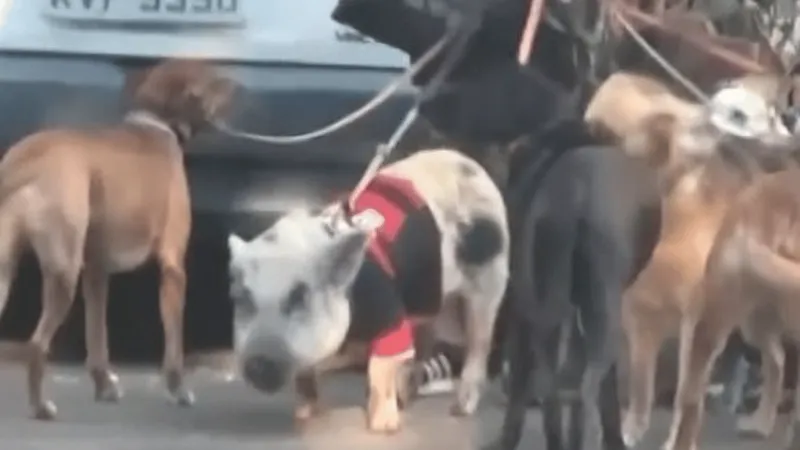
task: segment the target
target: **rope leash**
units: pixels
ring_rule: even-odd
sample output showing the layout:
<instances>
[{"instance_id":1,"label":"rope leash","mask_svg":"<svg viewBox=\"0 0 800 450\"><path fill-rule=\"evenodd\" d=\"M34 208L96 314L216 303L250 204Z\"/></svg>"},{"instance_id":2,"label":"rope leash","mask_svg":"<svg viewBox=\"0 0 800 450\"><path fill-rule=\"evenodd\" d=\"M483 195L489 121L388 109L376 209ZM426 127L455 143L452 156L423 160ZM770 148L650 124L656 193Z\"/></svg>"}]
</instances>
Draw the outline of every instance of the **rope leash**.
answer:
<instances>
[{"instance_id":1,"label":"rope leash","mask_svg":"<svg viewBox=\"0 0 800 450\"><path fill-rule=\"evenodd\" d=\"M406 115L400 125L385 144L379 144L375 155L371 160L367 168L351 193L348 198L348 208L352 211L356 200L375 176L394 148L396 147L403 136L411 126L418 116L418 109L415 105Z\"/></svg>"},{"instance_id":2,"label":"rope leash","mask_svg":"<svg viewBox=\"0 0 800 450\"><path fill-rule=\"evenodd\" d=\"M355 201L378 172L382 165L418 116L420 100L418 100L415 105L406 115L400 125L385 144L379 145L375 155L348 199L348 205L352 211ZM542 14L543 0L531 0L530 6L523 33L520 39L518 50L518 61L520 65L526 65L529 60L539 22ZM443 62L438 72L426 87L428 93L435 92L444 81L455 65L460 59L474 30L462 30L462 34Z\"/></svg>"},{"instance_id":3,"label":"rope leash","mask_svg":"<svg viewBox=\"0 0 800 450\"><path fill-rule=\"evenodd\" d=\"M645 50L648 54L653 59L674 78L678 81L698 99L701 103L707 103L711 100L706 94L687 78L683 75L653 48L630 23L619 9L613 9L613 14L629 35L635 40L637 44Z\"/></svg>"},{"instance_id":4,"label":"rope leash","mask_svg":"<svg viewBox=\"0 0 800 450\"><path fill-rule=\"evenodd\" d=\"M523 66L527 65L529 61L539 23L541 19L544 1L542 0L531 0L528 14L518 48L517 59L519 64Z\"/></svg>"},{"instance_id":5,"label":"rope leash","mask_svg":"<svg viewBox=\"0 0 800 450\"><path fill-rule=\"evenodd\" d=\"M444 49L453 36L453 33L447 33L401 75L394 80L380 91L371 99L361 107L345 116L329 124L318 129L304 134L280 136L256 134L238 130L224 122L215 122L215 127L220 131L231 136L264 143L287 145L303 143L334 133L352 124L361 119L381 105L398 90L405 85L410 84L412 79Z\"/></svg>"},{"instance_id":6,"label":"rope leash","mask_svg":"<svg viewBox=\"0 0 800 450\"><path fill-rule=\"evenodd\" d=\"M616 8L612 12L625 30L647 53L652 58L671 76L679 82L705 105L710 104L710 98L700 89L686 77L683 75L651 46L631 24L624 16L620 9ZM735 149L744 158L748 160L756 159L750 155L739 145L733 145L731 149ZM762 172L762 168L757 164L749 164L750 168L754 168L756 173ZM790 163L793 161L791 157L787 156Z\"/></svg>"}]
</instances>

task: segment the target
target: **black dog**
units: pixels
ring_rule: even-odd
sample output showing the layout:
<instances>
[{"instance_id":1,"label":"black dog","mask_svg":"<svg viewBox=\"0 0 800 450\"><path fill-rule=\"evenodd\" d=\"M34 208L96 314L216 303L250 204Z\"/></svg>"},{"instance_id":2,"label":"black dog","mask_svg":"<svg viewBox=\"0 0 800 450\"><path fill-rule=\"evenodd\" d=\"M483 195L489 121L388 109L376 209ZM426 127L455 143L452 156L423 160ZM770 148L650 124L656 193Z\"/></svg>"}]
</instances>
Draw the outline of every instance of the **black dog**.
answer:
<instances>
[{"instance_id":1,"label":"black dog","mask_svg":"<svg viewBox=\"0 0 800 450\"><path fill-rule=\"evenodd\" d=\"M597 144L581 122L578 89L580 70L572 63L575 41L542 22L529 67L521 68L516 64L515 53L528 2L504 0L489 8L442 88L423 98L420 110L427 121L464 151L483 163L506 193L514 250L512 257L512 279L503 313L496 324L498 341L509 343L510 397L501 437L492 448L514 449L520 440L531 377L534 373L545 399L544 418L548 449L598 448L601 432L607 448L622 449L619 399L615 382L621 293L647 262L660 233L660 198L650 171L615 148ZM380 41L399 49L416 59L444 34L447 22L411 7L402 0L341 0L333 17ZM574 327L575 347L580 350L579 373L580 395L572 410L570 439L567 444L561 432L561 401L556 393L557 345L563 327ZM435 64L415 81L423 85L437 68Z\"/></svg>"}]
</instances>

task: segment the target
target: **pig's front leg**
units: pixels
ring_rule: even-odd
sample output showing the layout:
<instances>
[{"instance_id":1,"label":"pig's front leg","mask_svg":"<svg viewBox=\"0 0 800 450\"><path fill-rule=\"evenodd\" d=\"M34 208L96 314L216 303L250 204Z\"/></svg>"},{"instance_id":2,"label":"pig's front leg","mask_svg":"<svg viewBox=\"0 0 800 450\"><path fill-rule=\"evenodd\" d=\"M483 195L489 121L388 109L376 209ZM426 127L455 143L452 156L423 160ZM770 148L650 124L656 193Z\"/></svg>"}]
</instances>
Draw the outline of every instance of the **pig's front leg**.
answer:
<instances>
[{"instance_id":1,"label":"pig's front leg","mask_svg":"<svg viewBox=\"0 0 800 450\"><path fill-rule=\"evenodd\" d=\"M373 356L369 359L368 368L368 374L369 394L367 410L367 424L370 431L378 433L395 433L401 428L401 420L398 402L398 378L402 366L408 359L407 354L398 356Z\"/></svg>"},{"instance_id":2,"label":"pig's front leg","mask_svg":"<svg viewBox=\"0 0 800 450\"><path fill-rule=\"evenodd\" d=\"M369 396L367 408L367 424L370 431L381 433L393 433L399 430L401 426L401 420L398 402L398 385L404 364L414 358L415 353L412 327L410 322L404 319L398 326L384 334L372 342L368 364L367 376L369 389Z\"/></svg>"},{"instance_id":3,"label":"pig's front leg","mask_svg":"<svg viewBox=\"0 0 800 450\"><path fill-rule=\"evenodd\" d=\"M319 401L319 394L316 371L312 370L307 370L296 375L295 380L295 390L297 396L294 417L297 425L302 426L306 425L309 420L319 415L322 411Z\"/></svg>"}]
</instances>

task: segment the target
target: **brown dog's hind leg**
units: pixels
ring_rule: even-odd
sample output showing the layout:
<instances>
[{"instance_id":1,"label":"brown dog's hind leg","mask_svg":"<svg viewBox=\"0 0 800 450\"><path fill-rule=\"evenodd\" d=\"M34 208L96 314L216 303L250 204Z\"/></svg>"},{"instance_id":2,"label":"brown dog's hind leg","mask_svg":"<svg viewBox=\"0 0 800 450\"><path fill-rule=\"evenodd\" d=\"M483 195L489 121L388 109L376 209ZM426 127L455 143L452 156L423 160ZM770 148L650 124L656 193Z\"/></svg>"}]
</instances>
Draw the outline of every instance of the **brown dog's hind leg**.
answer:
<instances>
[{"instance_id":1,"label":"brown dog's hind leg","mask_svg":"<svg viewBox=\"0 0 800 450\"><path fill-rule=\"evenodd\" d=\"M673 418L669 437L664 445L664 450L695 450L703 420L705 396L715 361L724 348L729 337L736 326L741 323L749 311L743 301L738 283L725 276L710 275L708 270L706 279L700 289L700 296L696 301L702 303L698 311L689 313L683 319L680 336L679 377L674 406Z\"/></svg>"},{"instance_id":2,"label":"brown dog's hind leg","mask_svg":"<svg viewBox=\"0 0 800 450\"><path fill-rule=\"evenodd\" d=\"M629 348L629 378L628 382L629 394L628 399L629 403L623 423L623 440L628 448L633 448L642 438L649 427L654 400L656 373L659 352L668 333L668 325L673 325L668 318L657 319L646 312L636 314L633 310L630 315L637 315L628 319L627 334L627 340ZM634 300L627 297L624 301Z\"/></svg>"},{"instance_id":3,"label":"brown dog's hind leg","mask_svg":"<svg viewBox=\"0 0 800 450\"><path fill-rule=\"evenodd\" d=\"M116 403L122 396L122 391L119 385L119 377L110 370L106 316L107 314L109 276L100 264L86 263L82 277L82 289L85 305L85 335L87 350L87 356L86 365L94 385L95 395L95 401Z\"/></svg>"},{"instance_id":4,"label":"brown dog's hind leg","mask_svg":"<svg viewBox=\"0 0 800 450\"><path fill-rule=\"evenodd\" d=\"M160 292L160 310L164 332L164 341L163 370L166 385L170 399L180 406L192 406L195 400L193 392L185 385L184 376L183 329L186 282L186 277L183 265L183 254L179 256L159 256L159 264L161 269Z\"/></svg>"},{"instance_id":5,"label":"brown dog's hind leg","mask_svg":"<svg viewBox=\"0 0 800 450\"><path fill-rule=\"evenodd\" d=\"M51 420L55 418L57 410L54 402L44 399L42 386L46 368L47 358L51 341L58 329L66 318L73 303L79 270L76 268L70 271L59 272L43 270L43 282L42 313L37 327L29 343L28 360L28 389L29 401L35 418L42 420Z\"/></svg>"},{"instance_id":6,"label":"brown dog's hind leg","mask_svg":"<svg viewBox=\"0 0 800 450\"><path fill-rule=\"evenodd\" d=\"M756 411L750 415L742 417L737 421L737 430L744 435L752 435L763 438L769 437L773 430L777 417L779 405L782 399L783 387L783 379L786 356L780 334L769 333L758 337L755 343L761 351L761 367L763 375L763 389Z\"/></svg>"},{"instance_id":7,"label":"brown dog's hind leg","mask_svg":"<svg viewBox=\"0 0 800 450\"><path fill-rule=\"evenodd\" d=\"M10 289L15 277L21 248L22 248L21 229L18 218L14 211L9 211L5 208L0 213L0 316L4 310L7 302Z\"/></svg>"}]
</instances>

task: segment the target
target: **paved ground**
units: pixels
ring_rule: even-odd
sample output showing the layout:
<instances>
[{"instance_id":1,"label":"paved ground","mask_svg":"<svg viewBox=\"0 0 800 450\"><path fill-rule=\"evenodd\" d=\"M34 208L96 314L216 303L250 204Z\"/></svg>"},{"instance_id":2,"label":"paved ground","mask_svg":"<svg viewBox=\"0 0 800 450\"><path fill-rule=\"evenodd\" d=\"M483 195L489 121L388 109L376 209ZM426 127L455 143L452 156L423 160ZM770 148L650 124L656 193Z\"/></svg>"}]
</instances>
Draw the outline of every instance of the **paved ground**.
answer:
<instances>
[{"instance_id":1,"label":"paved ground","mask_svg":"<svg viewBox=\"0 0 800 450\"><path fill-rule=\"evenodd\" d=\"M322 386L323 394L334 410L302 434L294 432L291 420L291 397L285 394L269 398L253 392L238 381L228 382L209 373L197 373L191 378L199 401L192 410L178 410L164 401L153 371L126 369L121 374L126 396L120 405L103 405L92 402L89 381L80 368L58 367L53 370L49 390L59 407L59 421L54 423L38 423L26 418L23 373L17 368L0 368L0 433L3 449L24 450L205 450L286 450L347 449L418 450L447 448L452 450L473 449L490 438L499 429L501 397L495 392L490 392L478 416L470 420L460 420L447 416L449 397L426 398L416 403L407 416L407 425L404 431L393 437L376 437L365 433L360 406L364 392L361 378L345 374L328 380ZM701 450L765 450L776 447L755 441L740 441L730 432L731 426L723 420L710 418ZM534 411L529 415L525 439L520 449L542 449L539 414ZM654 429L641 449L658 449L666 434L669 417L668 412L658 412Z\"/></svg>"}]
</instances>

